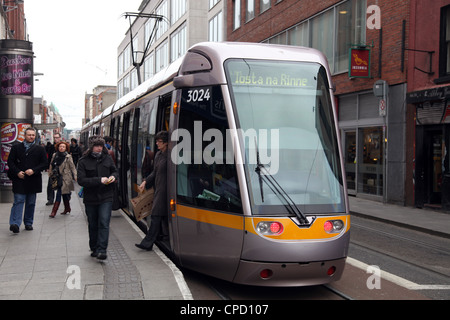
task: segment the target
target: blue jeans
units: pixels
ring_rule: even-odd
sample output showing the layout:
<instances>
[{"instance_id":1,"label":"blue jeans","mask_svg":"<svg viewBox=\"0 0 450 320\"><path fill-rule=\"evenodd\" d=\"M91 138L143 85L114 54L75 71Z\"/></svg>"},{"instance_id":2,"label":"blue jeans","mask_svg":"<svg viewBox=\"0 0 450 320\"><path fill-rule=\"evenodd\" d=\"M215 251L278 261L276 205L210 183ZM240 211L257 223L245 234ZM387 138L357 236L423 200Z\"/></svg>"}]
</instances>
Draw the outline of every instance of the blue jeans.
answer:
<instances>
[{"instance_id":1,"label":"blue jeans","mask_svg":"<svg viewBox=\"0 0 450 320\"><path fill-rule=\"evenodd\" d=\"M14 201L13 205L11 209L10 220L10 225L14 224L20 227L22 220L22 214L25 205L25 209L23 219L25 225L33 225L35 208L36 198L36 193L30 194L22 194L14 193Z\"/></svg>"},{"instance_id":2,"label":"blue jeans","mask_svg":"<svg viewBox=\"0 0 450 320\"><path fill-rule=\"evenodd\" d=\"M112 202L107 202L97 205L93 205L85 204L86 214L88 218L89 244L90 248L93 252L102 253L106 253L108 244L109 234L109 229L112 207Z\"/></svg>"}]
</instances>

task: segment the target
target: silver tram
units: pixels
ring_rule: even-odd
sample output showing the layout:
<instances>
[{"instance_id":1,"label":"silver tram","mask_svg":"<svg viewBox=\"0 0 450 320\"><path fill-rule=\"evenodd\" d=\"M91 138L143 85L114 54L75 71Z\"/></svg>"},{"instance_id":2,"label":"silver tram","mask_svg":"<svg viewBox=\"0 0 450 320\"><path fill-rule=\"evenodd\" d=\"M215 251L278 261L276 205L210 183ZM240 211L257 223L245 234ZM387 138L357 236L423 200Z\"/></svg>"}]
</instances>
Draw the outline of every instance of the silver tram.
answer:
<instances>
[{"instance_id":1,"label":"silver tram","mask_svg":"<svg viewBox=\"0 0 450 320\"><path fill-rule=\"evenodd\" d=\"M116 162L120 172L119 197L124 211L133 218L130 200L137 195L137 185L152 171L152 157L156 151L154 136L160 129L170 132L168 172L167 237L159 243L179 266L236 283L265 286L294 286L322 284L338 280L342 275L348 250L350 222L346 185L330 75L325 56L316 49L248 43L226 43L200 43L190 48L187 54L119 100L101 115L83 127L81 140L87 143L87 138L93 134L113 136Z\"/></svg>"}]
</instances>

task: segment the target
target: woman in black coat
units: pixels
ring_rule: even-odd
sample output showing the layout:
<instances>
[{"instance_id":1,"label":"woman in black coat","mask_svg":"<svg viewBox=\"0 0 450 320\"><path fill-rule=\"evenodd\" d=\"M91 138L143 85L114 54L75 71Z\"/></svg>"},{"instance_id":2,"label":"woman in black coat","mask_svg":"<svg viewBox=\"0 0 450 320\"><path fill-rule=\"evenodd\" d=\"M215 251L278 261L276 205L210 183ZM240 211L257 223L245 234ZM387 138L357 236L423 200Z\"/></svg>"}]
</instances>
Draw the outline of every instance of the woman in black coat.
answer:
<instances>
[{"instance_id":1,"label":"woman in black coat","mask_svg":"<svg viewBox=\"0 0 450 320\"><path fill-rule=\"evenodd\" d=\"M157 238L160 232L162 224L167 217L168 208L167 195L167 161L168 131L161 131L156 136L156 141L159 151L156 153L154 161L154 169L150 175L145 179L139 187L141 191L145 188L149 189L153 186L155 191L153 201L151 219L151 224L145 237L140 244L135 244L138 248L149 251L152 250L153 245Z\"/></svg>"},{"instance_id":2,"label":"woman in black coat","mask_svg":"<svg viewBox=\"0 0 450 320\"><path fill-rule=\"evenodd\" d=\"M19 228L21 224L23 208L25 207L23 218L24 223L27 230L33 230L34 215L36 198L36 194L42 192L42 177L41 172L47 168L47 158L45 148L35 143L36 131L32 128L25 129L25 139L22 143L12 146L7 162L9 168L8 173L8 177L12 180L14 197L14 202L11 209L10 220L10 230L15 233L19 233Z\"/></svg>"},{"instance_id":3,"label":"woman in black coat","mask_svg":"<svg viewBox=\"0 0 450 320\"><path fill-rule=\"evenodd\" d=\"M84 155L78 162L77 172L78 184L84 188L84 194L83 199L88 219L89 245L92 252L91 256L104 261L107 257L107 250L109 235L109 228L114 192L114 183L118 176L116 167L105 146L105 141L99 136L93 136L89 138L89 148Z\"/></svg>"}]
</instances>

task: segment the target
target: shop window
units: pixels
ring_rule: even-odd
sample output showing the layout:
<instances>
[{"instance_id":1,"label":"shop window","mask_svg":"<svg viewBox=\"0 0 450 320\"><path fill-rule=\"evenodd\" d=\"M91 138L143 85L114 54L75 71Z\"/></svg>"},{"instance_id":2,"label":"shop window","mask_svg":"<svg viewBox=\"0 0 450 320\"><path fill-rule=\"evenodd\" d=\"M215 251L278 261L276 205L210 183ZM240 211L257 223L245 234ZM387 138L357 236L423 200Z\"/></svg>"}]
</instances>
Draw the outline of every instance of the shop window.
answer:
<instances>
[{"instance_id":1,"label":"shop window","mask_svg":"<svg viewBox=\"0 0 450 320\"><path fill-rule=\"evenodd\" d=\"M358 192L374 195L381 196L383 195L383 184L384 176L383 172L384 142L383 127L371 127L369 128L364 128L360 129L359 140L359 156L361 160L358 165Z\"/></svg>"}]
</instances>

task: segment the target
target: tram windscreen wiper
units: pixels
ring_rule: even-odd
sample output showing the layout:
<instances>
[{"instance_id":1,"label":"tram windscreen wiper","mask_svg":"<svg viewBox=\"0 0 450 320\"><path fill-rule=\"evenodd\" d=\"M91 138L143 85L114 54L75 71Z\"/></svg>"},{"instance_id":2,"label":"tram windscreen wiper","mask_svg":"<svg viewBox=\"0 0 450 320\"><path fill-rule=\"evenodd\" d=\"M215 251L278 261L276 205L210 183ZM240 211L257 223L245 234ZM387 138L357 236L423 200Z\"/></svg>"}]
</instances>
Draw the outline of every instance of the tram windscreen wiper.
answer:
<instances>
[{"instance_id":1,"label":"tram windscreen wiper","mask_svg":"<svg viewBox=\"0 0 450 320\"><path fill-rule=\"evenodd\" d=\"M257 165L254 171L258 174L260 186L262 200L264 203L264 199L262 181L264 180L271 190L277 195L280 200L285 203L285 207L289 213L294 215L298 218L301 225L307 225L308 221L306 217L300 210L292 199L290 198L288 194L281 186L260 161L258 148L256 145L257 159Z\"/></svg>"}]
</instances>

